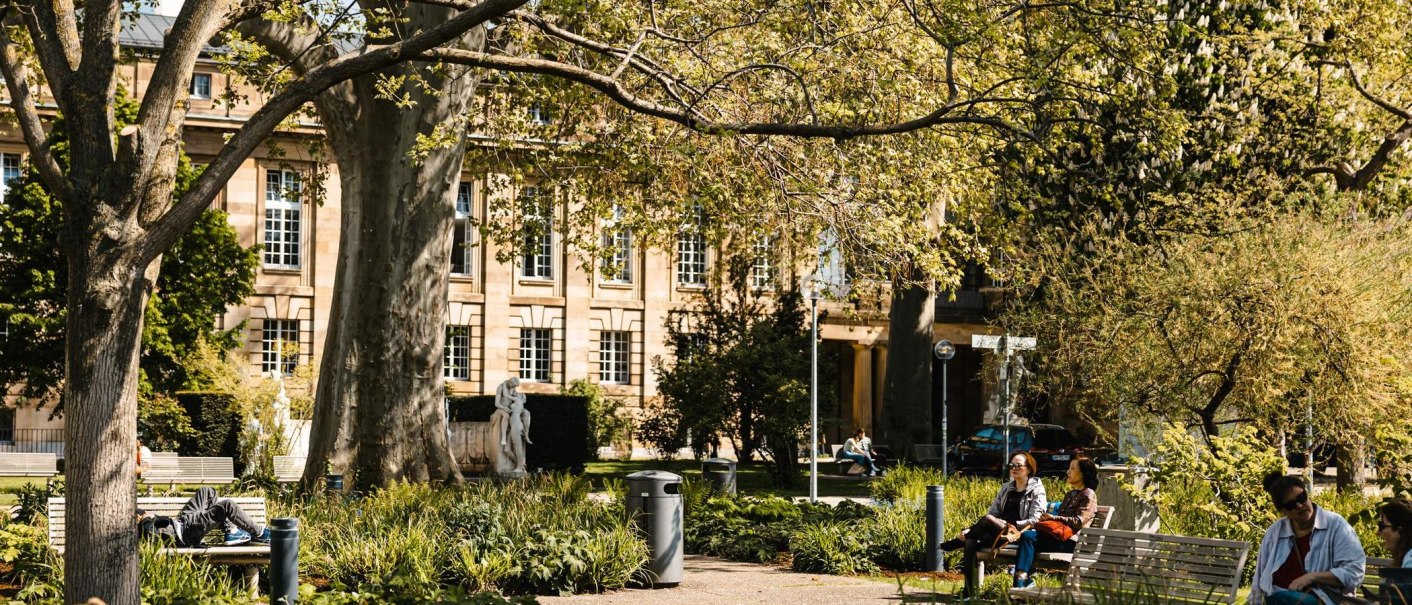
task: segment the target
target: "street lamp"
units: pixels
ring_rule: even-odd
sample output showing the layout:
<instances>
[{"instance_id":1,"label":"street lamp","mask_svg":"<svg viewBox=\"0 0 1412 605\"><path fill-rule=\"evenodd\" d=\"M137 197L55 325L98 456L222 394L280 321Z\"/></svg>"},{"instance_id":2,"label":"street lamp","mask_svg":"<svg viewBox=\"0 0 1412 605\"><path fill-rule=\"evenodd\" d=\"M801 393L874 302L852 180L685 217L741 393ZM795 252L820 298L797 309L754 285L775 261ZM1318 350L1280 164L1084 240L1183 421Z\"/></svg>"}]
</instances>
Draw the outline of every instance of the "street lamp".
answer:
<instances>
[{"instance_id":1,"label":"street lamp","mask_svg":"<svg viewBox=\"0 0 1412 605\"><path fill-rule=\"evenodd\" d=\"M822 294L817 279L808 279L804 285L804 294L811 302L811 338L810 417L810 431L811 437L809 446L810 460L809 498L811 503L817 502L818 472L817 464L818 444L818 320L817 306Z\"/></svg>"},{"instance_id":2,"label":"street lamp","mask_svg":"<svg viewBox=\"0 0 1412 605\"><path fill-rule=\"evenodd\" d=\"M935 344L933 351L936 358L942 361L943 367L942 412L942 437L941 441L942 449L942 472L943 478L947 473L947 459L949 415L948 410L948 362L954 357L956 350L954 345L948 340L943 339Z\"/></svg>"}]
</instances>

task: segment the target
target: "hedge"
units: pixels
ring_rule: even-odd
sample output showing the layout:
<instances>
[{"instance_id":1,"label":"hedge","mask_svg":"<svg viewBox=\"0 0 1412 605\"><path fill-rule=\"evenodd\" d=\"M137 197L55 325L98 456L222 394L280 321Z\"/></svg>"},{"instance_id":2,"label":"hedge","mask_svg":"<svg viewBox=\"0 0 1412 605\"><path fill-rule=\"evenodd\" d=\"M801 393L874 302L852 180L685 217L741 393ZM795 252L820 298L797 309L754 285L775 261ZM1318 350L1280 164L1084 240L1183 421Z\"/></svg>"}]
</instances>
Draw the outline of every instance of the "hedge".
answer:
<instances>
[{"instance_id":1,"label":"hedge","mask_svg":"<svg viewBox=\"0 0 1412 605\"><path fill-rule=\"evenodd\" d=\"M527 468L534 470L552 470L582 473L591 453L591 441L588 419L587 398L580 396L545 394L526 394L526 408L532 416L530 438L533 443L527 446ZM451 421L463 422L488 422L495 409L493 395L450 397L448 403Z\"/></svg>"},{"instance_id":2,"label":"hedge","mask_svg":"<svg viewBox=\"0 0 1412 605\"><path fill-rule=\"evenodd\" d=\"M222 392L184 391L175 393L175 398L185 411L196 434L194 438L184 440L177 452L183 456L228 457L235 459L238 473L242 470L243 462L240 458L239 439L241 428L241 417L232 395Z\"/></svg>"}]
</instances>

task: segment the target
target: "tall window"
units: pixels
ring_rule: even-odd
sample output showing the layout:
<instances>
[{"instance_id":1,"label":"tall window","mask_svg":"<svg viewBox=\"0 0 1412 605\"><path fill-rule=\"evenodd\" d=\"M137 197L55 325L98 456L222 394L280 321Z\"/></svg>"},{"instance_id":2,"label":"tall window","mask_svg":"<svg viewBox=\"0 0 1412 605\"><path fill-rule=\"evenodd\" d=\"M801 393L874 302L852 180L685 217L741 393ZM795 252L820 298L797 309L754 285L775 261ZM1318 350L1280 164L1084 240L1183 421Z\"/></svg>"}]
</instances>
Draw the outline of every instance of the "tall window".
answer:
<instances>
[{"instance_id":1,"label":"tall window","mask_svg":"<svg viewBox=\"0 0 1412 605\"><path fill-rule=\"evenodd\" d=\"M22 177L21 166L21 157L19 154L7 153L0 153L0 198L7 194L12 183Z\"/></svg>"},{"instance_id":2,"label":"tall window","mask_svg":"<svg viewBox=\"0 0 1412 605\"><path fill-rule=\"evenodd\" d=\"M600 334L600 382L615 384L628 384L630 380L630 351L631 333L626 331L605 331Z\"/></svg>"},{"instance_id":3,"label":"tall window","mask_svg":"<svg viewBox=\"0 0 1412 605\"><path fill-rule=\"evenodd\" d=\"M471 334L469 326L447 326L444 357L444 377L449 380L467 381L470 376L470 350Z\"/></svg>"},{"instance_id":4,"label":"tall window","mask_svg":"<svg viewBox=\"0 0 1412 605\"><path fill-rule=\"evenodd\" d=\"M707 252L704 228L704 219L702 207L696 206L687 222L678 234L678 249L677 280L680 285L704 286L706 282L707 260Z\"/></svg>"},{"instance_id":5,"label":"tall window","mask_svg":"<svg viewBox=\"0 0 1412 605\"><path fill-rule=\"evenodd\" d=\"M550 378L552 356L551 351L551 330L542 328L521 328L520 333L520 365L519 376L522 380L540 382L548 382Z\"/></svg>"},{"instance_id":6,"label":"tall window","mask_svg":"<svg viewBox=\"0 0 1412 605\"><path fill-rule=\"evenodd\" d=\"M521 196L521 204L525 242L525 250L522 261L522 276L530 278L553 279L553 264L554 252L553 235L552 196L536 187L526 187Z\"/></svg>"},{"instance_id":7,"label":"tall window","mask_svg":"<svg viewBox=\"0 0 1412 605\"><path fill-rule=\"evenodd\" d=\"M610 282L629 283L633 280L632 253L632 229L623 226L624 211L621 206L615 204L613 208L613 218L605 227L604 238L604 246L609 252L608 256L604 258L602 272L605 280Z\"/></svg>"},{"instance_id":8,"label":"tall window","mask_svg":"<svg viewBox=\"0 0 1412 605\"><path fill-rule=\"evenodd\" d=\"M268 373L277 371L286 375L293 373L299 357L300 347L299 321L294 319L265 319L263 323L262 348L262 371Z\"/></svg>"},{"instance_id":9,"label":"tall window","mask_svg":"<svg viewBox=\"0 0 1412 605\"><path fill-rule=\"evenodd\" d=\"M210 99L212 91L212 78L211 74L195 73L192 77L190 89L190 97L194 99Z\"/></svg>"},{"instance_id":10,"label":"tall window","mask_svg":"<svg viewBox=\"0 0 1412 605\"><path fill-rule=\"evenodd\" d=\"M302 186L299 173L291 170L266 170L265 209L264 263L268 268L297 269L301 267L301 206L300 197Z\"/></svg>"},{"instance_id":11,"label":"tall window","mask_svg":"<svg viewBox=\"0 0 1412 605\"><path fill-rule=\"evenodd\" d=\"M455 205L455 215L452 238L453 243L451 251L450 272L455 275L470 275L473 269L472 258L473 232L472 212L473 192L471 183L463 182L459 184Z\"/></svg>"},{"instance_id":12,"label":"tall window","mask_svg":"<svg viewBox=\"0 0 1412 605\"><path fill-rule=\"evenodd\" d=\"M551 123L552 119L550 113L546 107L540 104L533 104L528 109L528 118L531 123L535 125L547 125Z\"/></svg>"},{"instance_id":13,"label":"tall window","mask_svg":"<svg viewBox=\"0 0 1412 605\"><path fill-rule=\"evenodd\" d=\"M752 287L761 289L772 287L774 278L774 252L773 239L767 235L761 235L752 246L752 263L750 269L750 282Z\"/></svg>"}]
</instances>

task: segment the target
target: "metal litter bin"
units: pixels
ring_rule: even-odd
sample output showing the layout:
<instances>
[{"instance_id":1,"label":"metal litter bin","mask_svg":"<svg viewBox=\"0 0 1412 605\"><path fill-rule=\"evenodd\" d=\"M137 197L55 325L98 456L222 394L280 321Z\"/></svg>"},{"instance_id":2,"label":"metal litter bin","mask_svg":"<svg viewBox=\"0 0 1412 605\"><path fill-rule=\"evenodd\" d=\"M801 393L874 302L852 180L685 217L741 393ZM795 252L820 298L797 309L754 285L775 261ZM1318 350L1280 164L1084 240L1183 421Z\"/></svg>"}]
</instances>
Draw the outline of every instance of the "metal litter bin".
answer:
<instances>
[{"instance_id":1,"label":"metal litter bin","mask_svg":"<svg viewBox=\"0 0 1412 605\"><path fill-rule=\"evenodd\" d=\"M736 479L736 462L721 458L712 458L702 462L702 475L705 482L717 492L723 494L735 494L737 490Z\"/></svg>"},{"instance_id":2,"label":"metal litter bin","mask_svg":"<svg viewBox=\"0 0 1412 605\"><path fill-rule=\"evenodd\" d=\"M666 471L647 470L631 474L626 477L627 487L625 511L629 519L635 522L647 543L650 560L648 566L650 583L654 588L675 586L681 582L683 574L684 540L683 532L684 510L680 489L682 477Z\"/></svg>"}]
</instances>

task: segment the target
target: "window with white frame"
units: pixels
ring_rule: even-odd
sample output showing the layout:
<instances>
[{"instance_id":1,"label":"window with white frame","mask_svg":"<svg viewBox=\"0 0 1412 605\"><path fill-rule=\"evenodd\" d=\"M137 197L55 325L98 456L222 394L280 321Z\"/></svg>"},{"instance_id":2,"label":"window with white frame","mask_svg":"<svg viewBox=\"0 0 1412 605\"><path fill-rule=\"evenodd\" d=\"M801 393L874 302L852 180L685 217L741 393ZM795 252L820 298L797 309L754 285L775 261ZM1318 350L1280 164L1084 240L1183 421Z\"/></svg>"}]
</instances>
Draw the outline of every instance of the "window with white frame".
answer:
<instances>
[{"instance_id":1,"label":"window with white frame","mask_svg":"<svg viewBox=\"0 0 1412 605\"><path fill-rule=\"evenodd\" d=\"M547 192L537 187L526 187L521 194L522 227L525 239L522 263L522 276L527 278L544 279L553 279L554 246L553 237L553 211L552 198Z\"/></svg>"},{"instance_id":2,"label":"window with white frame","mask_svg":"<svg viewBox=\"0 0 1412 605\"><path fill-rule=\"evenodd\" d=\"M600 382L612 384L628 384L631 380L631 333L627 331L605 331L600 333Z\"/></svg>"},{"instance_id":3,"label":"window with white frame","mask_svg":"<svg viewBox=\"0 0 1412 605\"><path fill-rule=\"evenodd\" d=\"M192 75L190 90L190 97L194 99L210 99L212 92L212 74L196 73Z\"/></svg>"},{"instance_id":4,"label":"window with white frame","mask_svg":"<svg viewBox=\"0 0 1412 605\"><path fill-rule=\"evenodd\" d=\"M677 268L677 282L682 285L695 286L704 286L706 282L707 262L707 253L703 212L701 206L696 206L687 222L679 232L677 246L678 257Z\"/></svg>"},{"instance_id":5,"label":"window with white frame","mask_svg":"<svg viewBox=\"0 0 1412 605\"><path fill-rule=\"evenodd\" d=\"M749 278L752 287L762 289L771 287L774 282L774 240L768 235L762 235L757 238L752 246L752 261Z\"/></svg>"},{"instance_id":6,"label":"window with white frame","mask_svg":"<svg viewBox=\"0 0 1412 605\"><path fill-rule=\"evenodd\" d=\"M0 201L3 201L3 196L7 194L13 182L19 180L22 176L22 157L20 154L8 153L0 153Z\"/></svg>"},{"instance_id":7,"label":"window with white frame","mask_svg":"<svg viewBox=\"0 0 1412 605\"><path fill-rule=\"evenodd\" d=\"M264 239L264 265L271 268L288 269L297 269L301 267L302 221L300 195L303 189L299 173L295 171L271 169L266 171Z\"/></svg>"},{"instance_id":8,"label":"window with white frame","mask_svg":"<svg viewBox=\"0 0 1412 605\"><path fill-rule=\"evenodd\" d=\"M279 372L283 375L292 374L298 362L300 351L300 342L299 319L264 319L263 323L262 342L262 372L268 373Z\"/></svg>"},{"instance_id":9,"label":"window with white frame","mask_svg":"<svg viewBox=\"0 0 1412 605\"><path fill-rule=\"evenodd\" d=\"M541 104L534 104L529 107L527 112L529 121L535 125L547 125L552 122L552 118L547 108Z\"/></svg>"},{"instance_id":10,"label":"window with white frame","mask_svg":"<svg viewBox=\"0 0 1412 605\"><path fill-rule=\"evenodd\" d=\"M473 191L472 184L467 182L461 182L458 188L455 205L455 217L453 227L450 267L450 273L454 275L470 275L473 269L472 256L474 240L472 213L473 203Z\"/></svg>"},{"instance_id":11,"label":"window with white frame","mask_svg":"<svg viewBox=\"0 0 1412 605\"><path fill-rule=\"evenodd\" d=\"M631 283L633 276L633 246L631 229L623 225L624 217L624 212L621 206L615 204L613 208L613 216L610 222L605 226L604 237L604 247L609 252L603 260L602 272L605 280L609 282L624 283Z\"/></svg>"},{"instance_id":12,"label":"window with white frame","mask_svg":"<svg viewBox=\"0 0 1412 605\"><path fill-rule=\"evenodd\" d=\"M547 382L551 379L552 345L551 330L544 328L522 328L520 331L519 378L526 381Z\"/></svg>"},{"instance_id":13,"label":"window with white frame","mask_svg":"<svg viewBox=\"0 0 1412 605\"><path fill-rule=\"evenodd\" d=\"M470 357L471 331L469 326L453 326L446 326L446 334L444 352L444 378L450 380L465 381L470 379Z\"/></svg>"}]
</instances>

